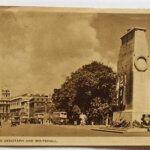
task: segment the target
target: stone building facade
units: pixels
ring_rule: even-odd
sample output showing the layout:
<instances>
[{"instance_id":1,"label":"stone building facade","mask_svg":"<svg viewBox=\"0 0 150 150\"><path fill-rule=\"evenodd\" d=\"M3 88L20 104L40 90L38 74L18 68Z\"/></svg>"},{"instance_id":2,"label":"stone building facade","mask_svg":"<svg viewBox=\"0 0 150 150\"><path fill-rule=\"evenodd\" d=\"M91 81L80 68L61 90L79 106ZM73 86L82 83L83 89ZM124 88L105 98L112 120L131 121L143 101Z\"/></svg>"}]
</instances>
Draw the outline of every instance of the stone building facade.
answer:
<instances>
[{"instance_id":1,"label":"stone building facade","mask_svg":"<svg viewBox=\"0 0 150 150\"><path fill-rule=\"evenodd\" d=\"M35 118L43 122L44 119L46 114L47 114L48 105L51 103L51 100L50 96L46 95L34 94L25 94L23 95L11 98L10 103L10 116L12 117L16 117L18 116L20 120L25 121L31 119L35 119Z\"/></svg>"},{"instance_id":2,"label":"stone building facade","mask_svg":"<svg viewBox=\"0 0 150 150\"><path fill-rule=\"evenodd\" d=\"M46 119L46 118L48 111L48 109L47 111L49 104L50 106L51 100L50 96L46 95L34 94L36 95L32 95L32 100L30 102L30 116L31 118L35 118L39 119L39 121L43 123L44 119Z\"/></svg>"},{"instance_id":3,"label":"stone building facade","mask_svg":"<svg viewBox=\"0 0 150 150\"><path fill-rule=\"evenodd\" d=\"M7 120L9 118L10 112L10 91L8 90L2 90L2 97L0 99L0 119L5 120Z\"/></svg>"},{"instance_id":4,"label":"stone building facade","mask_svg":"<svg viewBox=\"0 0 150 150\"><path fill-rule=\"evenodd\" d=\"M19 96L11 98L10 103L10 112L11 116L10 114L11 117L16 116L20 116L21 114L21 109L22 107L21 106L22 96Z\"/></svg>"},{"instance_id":5,"label":"stone building facade","mask_svg":"<svg viewBox=\"0 0 150 150\"><path fill-rule=\"evenodd\" d=\"M10 115L13 119L13 117L18 117L20 121L21 120L24 121L29 119L30 117L30 106L29 108L30 104L30 100L33 98L27 94L23 94L25 95L22 95L11 98L10 103Z\"/></svg>"}]
</instances>

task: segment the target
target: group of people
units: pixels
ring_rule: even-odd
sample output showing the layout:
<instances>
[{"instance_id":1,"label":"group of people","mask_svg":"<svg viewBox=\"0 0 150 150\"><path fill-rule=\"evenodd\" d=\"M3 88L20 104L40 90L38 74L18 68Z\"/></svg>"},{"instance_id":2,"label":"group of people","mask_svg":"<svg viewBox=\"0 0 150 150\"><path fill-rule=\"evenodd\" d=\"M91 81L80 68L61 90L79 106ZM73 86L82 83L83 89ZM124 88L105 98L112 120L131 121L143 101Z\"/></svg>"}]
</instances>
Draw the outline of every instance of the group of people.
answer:
<instances>
[{"instance_id":1,"label":"group of people","mask_svg":"<svg viewBox=\"0 0 150 150\"><path fill-rule=\"evenodd\" d=\"M85 125L87 120L87 116L85 114L81 113L79 117L80 121L80 123L77 122L77 120L74 120L74 125L80 124L81 125Z\"/></svg>"}]
</instances>

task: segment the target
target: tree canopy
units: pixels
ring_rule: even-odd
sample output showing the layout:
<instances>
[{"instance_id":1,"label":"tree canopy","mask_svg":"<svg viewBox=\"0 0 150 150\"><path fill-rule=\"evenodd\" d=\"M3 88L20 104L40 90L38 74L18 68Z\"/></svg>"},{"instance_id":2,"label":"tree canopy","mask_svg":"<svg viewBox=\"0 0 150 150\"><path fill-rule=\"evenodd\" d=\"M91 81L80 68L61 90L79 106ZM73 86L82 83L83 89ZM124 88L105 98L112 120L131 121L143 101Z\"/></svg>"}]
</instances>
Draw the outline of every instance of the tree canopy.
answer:
<instances>
[{"instance_id":1,"label":"tree canopy","mask_svg":"<svg viewBox=\"0 0 150 150\"><path fill-rule=\"evenodd\" d=\"M93 115L100 118L99 115L102 114L102 110L105 110L111 106L116 95L115 96L116 82L116 73L113 72L112 68L109 67L99 62L94 61L90 64L82 66L82 68L80 68L76 71L72 73L71 73L70 77L67 77L66 80L59 89L54 89L54 92L52 96L53 102L54 102L57 109L61 111L67 111L71 116L72 112L72 108L76 105L80 108L81 112L86 114L90 116L89 117L93 118L92 114Z\"/></svg>"}]
</instances>

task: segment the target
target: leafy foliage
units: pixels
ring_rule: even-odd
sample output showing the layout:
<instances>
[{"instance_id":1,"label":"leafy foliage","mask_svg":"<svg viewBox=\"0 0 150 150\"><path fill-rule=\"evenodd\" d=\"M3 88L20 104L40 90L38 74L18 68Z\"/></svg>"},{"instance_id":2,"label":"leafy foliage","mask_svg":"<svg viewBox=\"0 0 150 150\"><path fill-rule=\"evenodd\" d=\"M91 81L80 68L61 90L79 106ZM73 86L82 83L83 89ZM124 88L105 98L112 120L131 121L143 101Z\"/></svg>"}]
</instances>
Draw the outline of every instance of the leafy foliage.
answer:
<instances>
[{"instance_id":1,"label":"leafy foliage","mask_svg":"<svg viewBox=\"0 0 150 150\"><path fill-rule=\"evenodd\" d=\"M49 113L51 116L53 112L56 111L56 108L54 103L52 102L48 103L46 105L46 113Z\"/></svg>"},{"instance_id":2,"label":"leafy foliage","mask_svg":"<svg viewBox=\"0 0 150 150\"><path fill-rule=\"evenodd\" d=\"M73 120L71 121L77 121L78 125L80 120L79 117L81 113L81 111L79 107L77 106L79 105L74 105L72 111L72 118Z\"/></svg>"},{"instance_id":3,"label":"leafy foliage","mask_svg":"<svg viewBox=\"0 0 150 150\"><path fill-rule=\"evenodd\" d=\"M73 109L74 105L77 105L83 113L87 114L89 120L93 118L99 122L100 122L100 119L105 118L102 116L106 116L104 114L109 111L114 99L115 99L116 79L116 75L112 70L110 67L106 66L101 63L95 61L90 64L86 65L85 65L81 68L71 74L71 76L66 78L66 81L62 85L60 89L54 89L54 92L52 96L53 101L55 104L57 109L63 111L67 111L69 115L69 116L73 115ZM96 118L101 118L97 120Z\"/></svg>"}]
</instances>

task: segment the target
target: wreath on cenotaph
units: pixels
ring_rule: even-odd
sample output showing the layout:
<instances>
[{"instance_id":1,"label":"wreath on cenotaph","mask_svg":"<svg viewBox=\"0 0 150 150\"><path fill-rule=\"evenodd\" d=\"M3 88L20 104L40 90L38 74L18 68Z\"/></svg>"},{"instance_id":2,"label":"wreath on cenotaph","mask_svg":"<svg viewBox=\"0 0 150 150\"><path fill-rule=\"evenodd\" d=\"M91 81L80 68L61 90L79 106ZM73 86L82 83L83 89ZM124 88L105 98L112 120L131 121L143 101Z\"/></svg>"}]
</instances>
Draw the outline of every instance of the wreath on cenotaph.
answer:
<instances>
[{"instance_id":1,"label":"wreath on cenotaph","mask_svg":"<svg viewBox=\"0 0 150 150\"><path fill-rule=\"evenodd\" d=\"M144 72L148 69L149 63L148 57L149 57L148 55L147 59L145 56L137 56L139 57L135 57L134 64L136 69L140 72ZM140 66L139 63L141 60L144 62L144 66Z\"/></svg>"}]
</instances>

